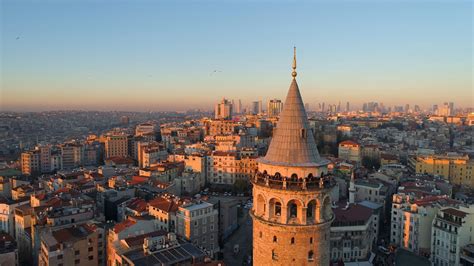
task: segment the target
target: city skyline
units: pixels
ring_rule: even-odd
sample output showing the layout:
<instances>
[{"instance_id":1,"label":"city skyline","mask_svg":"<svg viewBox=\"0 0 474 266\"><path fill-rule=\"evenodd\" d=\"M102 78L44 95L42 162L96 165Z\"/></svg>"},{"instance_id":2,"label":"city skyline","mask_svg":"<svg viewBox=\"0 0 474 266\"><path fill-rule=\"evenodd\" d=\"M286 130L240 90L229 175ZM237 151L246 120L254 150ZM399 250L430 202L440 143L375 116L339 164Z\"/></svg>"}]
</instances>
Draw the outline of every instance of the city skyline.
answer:
<instances>
[{"instance_id":1,"label":"city skyline","mask_svg":"<svg viewBox=\"0 0 474 266\"><path fill-rule=\"evenodd\" d=\"M109 2L86 2L72 1L67 3L23 1L2 1L2 12L1 111L84 110L172 111L180 111L196 108L211 110L222 97L241 100L246 104L257 100L284 99L285 85L293 45L297 45L301 59L299 63L299 81L305 101L314 107L318 103L351 102L351 109L370 101L382 102L387 106L417 104L424 108L445 102L455 102L456 107L472 107L473 92L472 87L472 3L465 1L444 2L418 1L414 3L386 1L381 3L366 1L347 1L294 4L289 2L280 2L271 6L267 3L235 3L195 2L186 6L182 3L155 3L144 1L134 4L124 1L113 5Z\"/></svg>"}]
</instances>

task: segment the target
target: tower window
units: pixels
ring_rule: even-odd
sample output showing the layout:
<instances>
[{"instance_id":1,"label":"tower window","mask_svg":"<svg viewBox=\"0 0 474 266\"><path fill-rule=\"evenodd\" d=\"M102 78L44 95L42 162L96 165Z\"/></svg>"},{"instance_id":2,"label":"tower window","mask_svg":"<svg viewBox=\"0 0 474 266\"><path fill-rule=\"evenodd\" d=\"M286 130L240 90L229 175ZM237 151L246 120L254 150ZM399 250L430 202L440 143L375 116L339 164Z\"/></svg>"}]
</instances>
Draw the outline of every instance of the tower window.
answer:
<instances>
[{"instance_id":1,"label":"tower window","mask_svg":"<svg viewBox=\"0 0 474 266\"><path fill-rule=\"evenodd\" d=\"M308 254L308 261L314 261L314 255L313 251L309 251Z\"/></svg>"},{"instance_id":2,"label":"tower window","mask_svg":"<svg viewBox=\"0 0 474 266\"><path fill-rule=\"evenodd\" d=\"M276 244L277 240L277 236L273 236L273 242L275 242Z\"/></svg>"},{"instance_id":3,"label":"tower window","mask_svg":"<svg viewBox=\"0 0 474 266\"><path fill-rule=\"evenodd\" d=\"M278 202L276 203L275 204L275 215L277 216L281 216L281 204L282 203Z\"/></svg>"},{"instance_id":4,"label":"tower window","mask_svg":"<svg viewBox=\"0 0 474 266\"><path fill-rule=\"evenodd\" d=\"M275 251L276 250L272 250L272 258L273 260L277 260L278 257Z\"/></svg>"},{"instance_id":5,"label":"tower window","mask_svg":"<svg viewBox=\"0 0 474 266\"><path fill-rule=\"evenodd\" d=\"M310 237L310 241L309 241L311 245L313 243L313 239L314 238Z\"/></svg>"},{"instance_id":6,"label":"tower window","mask_svg":"<svg viewBox=\"0 0 474 266\"><path fill-rule=\"evenodd\" d=\"M289 207L290 207L290 217L292 218L296 218L297 216L297 205L295 203L291 203Z\"/></svg>"},{"instance_id":7,"label":"tower window","mask_svg":"<svg viewBox=\"0 0 474 266\"><path fill-rule=\"evenodd\" d=\"M301 129L301 136L302 138L306 138L306 130L305 129Z\"/></svg>"},{"instance_id":8,"label":"tower window","mask_svg":"<svg viewBox=\"0 0 474 266\"><path fill-rule=\"evenodd\" d=\"M259 232L259 237L262 238L262 234L263 236L262 232Z\"/></svg>"},{"instance_id":9,"label":"tower window","mask_svg":"<svg viewBox=\"0 0 474 266\"><path fill-rule=\"evenodd\" d=\"M295 238L293 236L291 239L291 244L294 244L295 242Z\"/></svg>"}]
</instances>

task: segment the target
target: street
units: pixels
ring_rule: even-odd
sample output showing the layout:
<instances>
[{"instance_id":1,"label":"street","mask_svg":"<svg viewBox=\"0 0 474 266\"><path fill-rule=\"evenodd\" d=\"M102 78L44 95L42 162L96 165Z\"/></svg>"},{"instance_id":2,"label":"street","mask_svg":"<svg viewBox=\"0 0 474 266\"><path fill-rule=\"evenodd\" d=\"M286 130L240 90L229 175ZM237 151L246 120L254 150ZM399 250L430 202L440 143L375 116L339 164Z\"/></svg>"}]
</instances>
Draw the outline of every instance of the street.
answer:
<instances>
[{"instance_id":1,"label":"street","mask_svg":"<svg viewBox=\"0 0 474 266\"><path fill-rule=\"evenodd\" d=\"M234 266L235 265L252 265L247 263L248 257L252 255L252 223L251 218L248 212L248 209L243 209L243 217L240 218L239 223L239 228L225 241L223 255L224 253L224 262L228 265ZM234 256L234 245L238 244L240 250L238 254Z\"/></svg>"}]
</instances>

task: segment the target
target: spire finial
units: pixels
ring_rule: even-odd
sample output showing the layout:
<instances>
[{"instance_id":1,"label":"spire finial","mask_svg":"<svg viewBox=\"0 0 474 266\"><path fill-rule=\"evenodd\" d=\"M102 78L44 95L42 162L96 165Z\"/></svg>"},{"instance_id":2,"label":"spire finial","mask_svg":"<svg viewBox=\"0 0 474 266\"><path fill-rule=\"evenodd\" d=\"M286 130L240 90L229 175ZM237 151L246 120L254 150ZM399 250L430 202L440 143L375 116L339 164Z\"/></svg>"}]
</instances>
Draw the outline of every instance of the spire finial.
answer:
<instances>
[{"instance_id":1,"label":"spire finial","mask_svg":"<svg viewBox=\"0 0 474 266\"><path fill-rule=\"evenodd\" d=\"M296 48L294 45L294 55L292 69L293 67L292 77L295 79L297 75L296 68Z\"/></svg>"}]
</instances>

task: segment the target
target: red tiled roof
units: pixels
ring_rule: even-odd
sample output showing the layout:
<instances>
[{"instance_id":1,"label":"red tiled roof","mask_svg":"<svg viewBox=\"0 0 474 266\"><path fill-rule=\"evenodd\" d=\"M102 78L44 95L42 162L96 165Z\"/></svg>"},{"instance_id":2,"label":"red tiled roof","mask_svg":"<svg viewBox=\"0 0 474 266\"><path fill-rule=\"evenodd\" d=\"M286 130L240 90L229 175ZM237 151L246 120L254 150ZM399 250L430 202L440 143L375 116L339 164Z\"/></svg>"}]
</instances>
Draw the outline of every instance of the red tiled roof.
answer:
<instances>
[{"instance_id":1,"label":"red tiled roof","mask_svg":"<svg viewBox=\"0 0 474 266\"><path fill-rule=\"evenodd\" d=\"M114 163L115 164L133 164L133 160L129 158L120 157L118 156L113 156L115 157L110 157L106 159L106 161L110 161Z\"/></svg>"},{"instance_id":2,"label":"red tiled roof","mask_svg":"<svg viewBox=\"0 0 474 266\"><path fill-rule=\"evenodd\" d=\"M452 208L448 208L448 209L441 210L445 213L455 216L464 218L468 213L464 212L463 211Z\"/></svg>"},{"instance_id":3,"label":"red tiled roof","mask_svg":"<svg viewBox=\"0 0 474 266\"><path fill-rule=\"evenodd\" d=\"M177 211L179 206L175 201L171 199L167 199L162 197L158 197L148 202L148 205L156 208L166 212L175 212Z\"/></svg>"},{"instance_id":4,"label":"red tiled roof","mask_svg":"<svg viewBox=\"0 0 474 266\"><path fill-rule=\"evenodd\" d=\"M134 210L138 212L143 212L147 210L147 203L145 200L138 198L137 198L133 200L126 206L130 209Z\"/></svg>"},{"instance_id":5,"label":"red tiled roof","mask_svg":"<svg viewBox=\"0 0 474 266\"><path fill-rule=\"evenodd\" d=\"M119 233L127 228L131 227L132 225L136 224L136 222L135 220L127 219L122 222L115 225L113 229L113 230L115 233Z\"/></svg>"}]
</instances>

